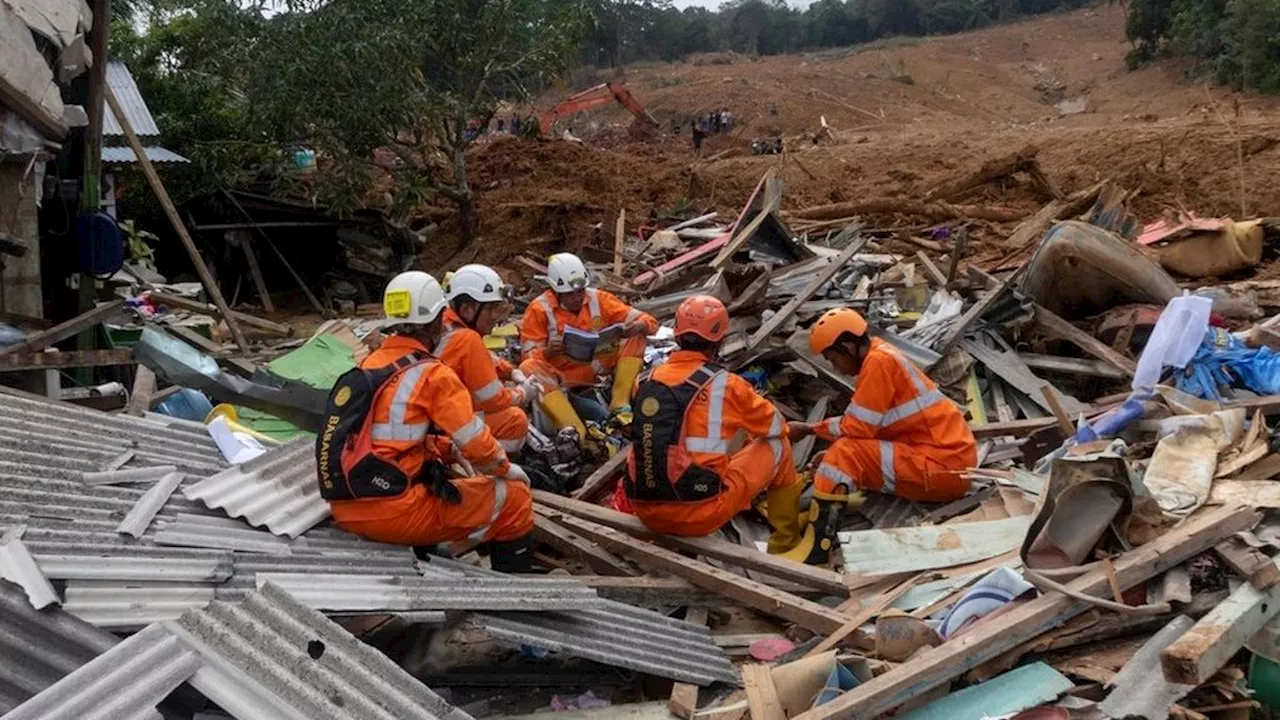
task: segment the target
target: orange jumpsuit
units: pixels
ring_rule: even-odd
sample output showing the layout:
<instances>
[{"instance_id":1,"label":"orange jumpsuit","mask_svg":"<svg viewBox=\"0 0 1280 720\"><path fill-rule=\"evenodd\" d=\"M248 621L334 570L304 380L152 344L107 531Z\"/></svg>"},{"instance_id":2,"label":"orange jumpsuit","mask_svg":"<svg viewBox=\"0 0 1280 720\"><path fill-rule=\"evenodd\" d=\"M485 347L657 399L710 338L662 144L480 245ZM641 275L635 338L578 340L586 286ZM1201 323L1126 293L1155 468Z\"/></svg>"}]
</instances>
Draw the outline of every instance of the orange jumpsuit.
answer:
<instances>
[{"instance_id":1,"label":"orange jumpsuit","mask_svg":"<svg viewBox=\"0 0 1280 720\"><path fill-rule=\"evenodd\" d=\"M455 506L429 492L425 486L417 482L399 497L333 501L329 503L336 523L344 529L376 541L409 545L426 545L470 539L480 541L506 541L518 539L531 532L533 521L530 487L513 473L513 467L484 422L474 415L469 393L452 369L434 360L406 370L377 393L373 406L373 449L376 454L398 465L410 478L417 477L425 463L442 458L446 463L453 453L449 441L427 432L430 425L447 434L467 461L483 475L452 480L463 500ZM402 336L391 336L360 365L366 369L387 366L410 352L427 352L417 340Z\"/></svg>"},{"instance_id":2,"label":"orange jumpsuit","mask_svg":"<svg viewBox=\"0 0 1280 720\"><path fill-rule=\"evenodd\" d=\"M750 507L756 496L772 487L788 487L798 482L783 417L769 401L757 394L749 381L722 369L696 396L685 415L685 445L696 463L717 473L723 483L719 496L695 502L658 502L630 501L635 515L652 531L678 536L703 536L715 531L727 523L738 513ZM667 362L653 369L650 380L673 386L682 383L708 361L706 356L695 351L680 350L671 354ZM730 444L738 433L744 433L748 441L743 448L731 454Z\"/></svg>"},{"instance_id":3,"label":"orange jumpsuit","mask_svg":"<svg viewBox=\"0 0 1280 720\"><path fill-rule=\"evenodd\" d=\"M434 353L443 363L455 371L462 383L470 392L472 403L501 446L508 452L516 452L523 446L528 432L528 417L520 407L524 402L523 394L519 389L504 387L498 373L495 357L488 351L480 334L467 326L451 307L444 311L445 332Z\"/></svg>"},{"instance_id":4,"label":"orange jumpsuit","mask_svg":"<svg viewBox=\"0 0 1280 720\"><path fill-rule=\"evenodd\" d=\"M633 308L607 291L588 288L582 308L575 315L562 308L554 291L548 290L531 303L526 310L521 323L522 372L531 377L535 375L554 381L564 388L571 388L594 385L598 375L610 373L620 357L635 357L643 359L647 339L642 336L625 338L618 349L596 355L592 362L580 362L562 354L549 358L545 352L549 339L563 336L564 327L572 327L586 331L594 331L617 323L643 321L649 334L657 332L658 324L655 318Z\"/></svg>"},{"instance_id":5,"label":"orange jumpsuit","mask_svg":"<svg viewBox=\"0 0 1280 720\"><path fill-rule=\"evenodd\" d=\"M815 491L826 494L839 494L839 486L881 492L916 501L947 502L960 498L969 490L969 481L960 474L977 465L976 442L961 412L920 369L885 342L875 337L858 377L855 392L843 415L822 421L814 427L817 436L833 442L815 473Z\"/></svg>"}]
</instances>

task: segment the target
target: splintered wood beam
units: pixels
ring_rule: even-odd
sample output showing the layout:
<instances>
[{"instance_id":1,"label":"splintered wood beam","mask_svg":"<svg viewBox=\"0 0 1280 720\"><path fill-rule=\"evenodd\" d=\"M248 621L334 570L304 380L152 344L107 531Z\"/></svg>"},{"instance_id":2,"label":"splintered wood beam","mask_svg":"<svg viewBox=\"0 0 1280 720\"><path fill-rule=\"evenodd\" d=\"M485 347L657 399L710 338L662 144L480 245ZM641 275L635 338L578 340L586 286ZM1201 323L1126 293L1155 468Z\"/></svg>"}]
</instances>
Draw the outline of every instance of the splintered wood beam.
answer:
<instances>
[{"instance_id":1,"label":"splintered wood beam","mask_svg":"<svg viewBox=\"0 0 1280 720\"><path fill-rule=\"evenodd\" d=\"M747 606L769 615L787 620L813 632L828 634L841 628L848 619L844 614L820 604L774 589L764 584L666 549L599 524L562 513L556 520L572 531L602 544L609 550L624 555L642 564L683 578L696 585L735 599Z\"/></svg>"},{"instance_id":2,"label":"splintered wood beam","mask_svg":"<svg viewBox=\"0 0 1280 720\"><path fill-rule=\"evenodd\" d=\"M31 370L129 365L135 362L132 349L121 349L45 352L0 355L0 372L11 372Z\"/></svg>"},{"instance_id":3,"label":"splintered wood beam","mask_svg":"<svg viewBox=\"0 0 1280 720\"><path fill-rule=\"evenodd\" d=\"M1260 590L1245 583L1205 616L1183 635L1161 652L1161 665L1164 678L1169 682L1195 686L1204 683L1220 669L1273 617L1280 613L1280 586L1274 586L1267 590Z\"/></svg>"},{"instance_id":4,"label":"splintered wood beam","mask_svg":"<svg viewBox=\"0 0 1280 720\"><path fill-rule=\"evenodd\" d=\"M580 488L570 495L575 499L590 501L607 489L617 476L624 469L631 446L627 444L617 450L616 454L591 473Z\"/></svg>"},{"instance_id":5,"label":"splintered wood beam","mask_svg":"<svg viewBox=\"0 0 1280 720\"><path fill-rule=\"evenodd\" d=\"M248 351L249 346L238 321L232 314L216 282L212 276L179 215L177 210L146 153L127 116L122 110L111 86L107 84L104 88L104 99L114 115L135 155L138 165L183 245L205 289L224 318L237 345L244 351Z\"/></svg>"},{"instance_id":6,"label":"splintered wood beam","mask_svg":"<svg viewBox=\"0 0 1280 720\"><path fill-rule=\"evenodd\" d=\"M620 576L632 576L638 573L620 558L600 548L596 543L581 537L561 526L550 518L537 514L534 519L533 538L537 541L549 545L565 555L580 562L593 570L603 575Z\"/></svg>"},{"instance_id":7,"label":"splintered wood beam","mask_svg":"<svg viewBox=\"0 0 1280 720\"><path fill-rule=\"evenodd\" d=\"M675 682L668 703L668 710L674 715L682 720L691 720L697 708L699 686L689 683ZM692 624L706 626L708 619L708 609L704 607L690 607L686 609L685 621Z\"/></svg>"},{"instance_id":8,"label":"splintered wood beam","mask_svg":"<svg viewBox=\"0 0 1280 720\"><path fill-rule=\"evenodd\" d=\"M1215 546L1214 550L1227 566L1257 589L1264 590L1276 584L1280 579L1280 570L1271 558L1238 537L1231 537Z\"/></svg>"},{"instance_id":9,"label":"splintered wood beam","mask_svg":"<svg viewBox=\"0 0 1280 720\"><path fill-rule=\"evenodd\" d=\"M767 338L784 325L787 320L826 283L831 280L848 261L865 247L870 240L870 236L855 237L857 226L850 226L840 233L840 237L847 239L848 245L829 263L818 269L807 285L769 318L748 338L745 350L749 352L757 347Z\"/></svg>"},{"instance_id":10,"label":"splintered wood beam","mask_svg":"<svg viewBox=\"0 0 1280 720\"><path fill-rule=\"evenodd\" d=\"M906 580L899 582L888 590L871 599L864 609L860 610L840 628L826 637L817 645L806 653L804 657L809 657L830 651L851 635L858 631L860 627L881 613L906 592L915 585L917 577L913 577Z\"/></svg>"},{"instance_id":11,"label":"splintered wood beam","mask_svg":"<svg viewBox=\"0 0 1280 720\"><path fill-rule=\"evenodd\" d=\"M134 382L125 410L126 414L137 416L142 416L151 409L153 397L156 391L156 377L153 371L143 365L137 365Z\"/></svg>"},{"instance_id":12,"label":"splintered wood beam","mask_svg":"<svg viewBox=\"0 0 1280 720\"><path fill-rule=\"evenodd\" d=\"M786 720L786 716L778 696L778 692L771 675L770 666L761 664L746 664L741 669L743 681L752 720Z\"/></svg>"},{"instance_id":13,"label":"splintered wood beam","mask_svg":"<svg viewBox=\"0 0 1280 720\"><path fill-rule=\"evenodd\" d=\"M221 311L215 307L192 299L156 291L151 291L149 296L158 303L212 317L222 317ZM293 327L236 311L230 311L232 316L241 323L284 337L290 337L293 332Z\"/></svg>"},{"instance_id":14,"label":"splintered wood beam","mask_svg":"<svg viewBox=\"0 0 1280 720\"><path fill-rule=\"evenodd\" d=\"M1091 604L1054 592L1048 592L1005 613L995 622L979 624L962 635L910 661L903 663L825 704L797 716L791 720L837 720L879 717L908 700L941 686L971 670L1091 609ZM1126 589L1181 563L1218 543L1225 537L1254 525L1260 517L1258 513L1240 505L1197 514L1178 527L1160 537L1117 558L1116 571L1121 586ZM1107 572L1096 568L1067 584L1072 589L1098 598L1109 592Z\"/></svg>"},{"instance_id":15,"label":"splintered wood beam","mask_svg":"<svg viewBox=\"0 0 1280 720\"><path fill-rule=\"evenodd\" d=\"M849 596L844 575L827 569L807 565L724 541L707 537L676 537L651 532L637 517L599 506L534 489L535 509L540 506L606 526L641 538L652 538L665 545L683 551L696 553L767 574L772 577L793 582L842 597Z\"/></svg>"},{"instance_id":16,"label":"splintered wood beam","mask_svg":"<svg viewBox=\"0 0 1280 720\"><path fill-rule=\"evenodd\" d=\"M29 336L24 341L0 349L0 355L16 354L39 351L59 342L74 336L105 321L122 310L124 301L118 299L99 306L46 330Z\"/></svg>"},{"instance_id":17,"label":"splintered wood beam","mask_svg":"<svg viewBox=\"0 0 1280 720\"><path fill-rule=\"evenodd\" d=\"M1044 332L1050 336L1070 342L1086 352L1123 372L1126 377L1133 377L1136 371L1136 363L1095 338L1076 327L1068 321L1049 310L1037 304L1035 308L1034 317L1035 324Z\"/></svg>"}]
</instances>

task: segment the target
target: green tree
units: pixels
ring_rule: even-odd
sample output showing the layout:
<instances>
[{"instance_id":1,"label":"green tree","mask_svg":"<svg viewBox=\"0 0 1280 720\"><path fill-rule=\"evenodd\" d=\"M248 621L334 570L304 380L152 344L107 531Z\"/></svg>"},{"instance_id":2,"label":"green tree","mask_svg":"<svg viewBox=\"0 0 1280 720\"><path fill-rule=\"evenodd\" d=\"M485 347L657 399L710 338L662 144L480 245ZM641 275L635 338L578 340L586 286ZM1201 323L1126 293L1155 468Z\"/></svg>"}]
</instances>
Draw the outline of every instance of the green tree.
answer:
<instances>
[{"instance_id":1,"label":"green tree","mask_svg":"<svg viewBox=\"0 0 1280 720\"><path fill-rule=\"evenodd\" d=\"M523 101L561 75L581 42L589 18L583 7L572 0L333 0L317 8L299 8L273 19L259 47L263 71L253 73L246 89L251 102L275 128L305 140L334 165L320 191L342 207L362 205L366 193L389 174L394 180L389 189L398 210L441 196L458 205L460 248L474 240L477 226L476 200L467 179L466 151L503 101Z\"/></svg>"}]
</instances>

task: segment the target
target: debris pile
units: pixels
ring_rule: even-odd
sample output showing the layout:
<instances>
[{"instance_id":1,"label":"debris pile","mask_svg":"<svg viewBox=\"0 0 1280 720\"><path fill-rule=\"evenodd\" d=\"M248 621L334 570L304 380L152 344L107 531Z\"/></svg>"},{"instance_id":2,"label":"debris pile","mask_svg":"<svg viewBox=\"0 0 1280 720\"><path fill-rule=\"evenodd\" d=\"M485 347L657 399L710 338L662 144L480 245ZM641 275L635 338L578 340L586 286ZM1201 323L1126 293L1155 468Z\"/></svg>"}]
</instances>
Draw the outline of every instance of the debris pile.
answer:
<instances>
[{"instance_id":1,"label":"debris pile","mask_svg":"<svg viewBox=\"0 0 1280 720\"><path fill-rule=\"evenodd\" d=\"M248 351L186 337L179 323L148 322L129 357L141 364L124 413L108 414L0 389L0 524L0 587L6 651L0 665L0 709L16 717L74 717L105 702L132 718L156 709L167 717L505 717L549 708L587 717L820 720L855 717L1233 717L1274 701L1280 650L1280 462L1267 418L1280 413L1280 294L1266 279L1214 284L1215 273L1247 271L1263 262L1278 224L1174 215L1145 226L1129 207L1127 191L1108 182L1068 195L1040 170L1032 148L988 163L917 201L853 203L783 212L783 185L769 173L734 219L707 212L675 222L620 217L583 253L599 286L666 322L691 294L713 294L728 306L732 326L718 361L752 382L787 418L811 422L842 413L854 383L809 349L808 328L826 309L857 307L878 336L922 369L965 415L980 448L965 498L928 504L874 493L843 521L832 568L808 565L762 551L770 528L751 510L714 535L692 538L656 535L615 501L628 452L572 455L553 437L532 443L563 481L533 492L535 557L545 575L511 576L490 571L473 543L454 544L450 558L363 540L335 528L317 486L313 435L329 387L379 341L372 312L326 322L314 335ZM966 195L1016 173L1053 198L1030 216L976 212ZM26 358L120 310L118 303L21 342ZM147 301L253 326L254 316L218 310L153 286ZM151 411L161 383L212 398L190 414ZM810 437L795 443L795 466L806 476L824 448ZM650 339L647 362L660 363L674 346L664 331ZM519 344L509 326L485 339L494 352ZM997 248L983 223L1017 223ZM865 218L886 212L900 217L892 229L873 228ZM517 257L524 275L546 272L539 257Z\"/></svg>"}]
</instances>

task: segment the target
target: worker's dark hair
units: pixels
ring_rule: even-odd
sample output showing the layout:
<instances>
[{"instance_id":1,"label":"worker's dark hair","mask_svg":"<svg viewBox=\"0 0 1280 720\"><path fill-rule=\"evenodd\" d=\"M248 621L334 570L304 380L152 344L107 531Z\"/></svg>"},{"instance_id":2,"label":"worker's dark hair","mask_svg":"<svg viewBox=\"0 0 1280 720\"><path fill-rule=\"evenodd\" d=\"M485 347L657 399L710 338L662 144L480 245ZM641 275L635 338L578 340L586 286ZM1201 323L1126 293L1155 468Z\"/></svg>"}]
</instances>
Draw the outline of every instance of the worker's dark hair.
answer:
<instances>
[{"instance_id":1,"label":"worker's dark hair","mask_svg":"<svg viewBox=\"0 0 1280 720\"><path fill-rule=\"evenodd\" d=\"M861 347L870 344L870 337L869 333L861 335L857 335L849 332L843 332L837 339L835 344L839 346L850 343L857 347Z\"/></svg>"},{"instance_id":2,"label":"worker's dark hair","mask_svg":"<svg viewBox=\"0 0 1280 720\"><path fill-rule=\"evenodd\" d=\"M685 333L675 338L681 349L699 352L709 355L714 355L718 349L720 342L716 342L710 341L694 333Z\"/></svg>"}]
</instances>

